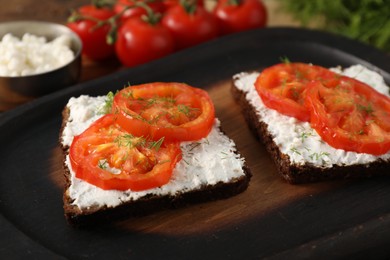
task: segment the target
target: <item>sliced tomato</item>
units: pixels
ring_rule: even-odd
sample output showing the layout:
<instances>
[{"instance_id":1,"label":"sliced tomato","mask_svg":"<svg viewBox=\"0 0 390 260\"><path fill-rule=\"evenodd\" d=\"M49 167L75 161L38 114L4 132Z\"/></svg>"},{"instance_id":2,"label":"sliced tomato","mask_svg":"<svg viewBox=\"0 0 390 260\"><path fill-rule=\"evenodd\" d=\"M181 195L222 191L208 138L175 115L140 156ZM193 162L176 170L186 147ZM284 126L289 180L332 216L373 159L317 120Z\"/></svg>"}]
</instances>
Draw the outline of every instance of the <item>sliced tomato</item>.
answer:
<instances>
[{"instance_id":1,"label":"sliced tomato","mask_svg":"<svg viewBox=\"0 0 390 260\"><path fill-rule=\"evenodd\" d=\"M191 141L200 139L208 135L213 125L215 116L215 110L212 102L206 91L185 84L177 83L166 83L158 82L128 87L117 93L113 102L113 112L117 117L117 123L127 131L135 136L148 134L154 141L164 137L166 141Z\"/></svg>"},{"instance_id":2,"label":"sliced tomato","mask_svg":"<svg viewBox=\"0 0 390 260\"><path fill-rule=\"evenodd\" d=\"M333 147L349 151L379 155L386 153L390 150L390 98L377 92L369 86L359 81L344 76L331 83L322 83L318 81L312 82L308 85L305 101L308 108L311 112L311 126L316 130L323 140Z\"/></svg>"},{"instance_id":3,"label":"sliced tomato","mask_svg":"<svg viewBox=\"0 0 390 260\"><path fill-rule=\"evenodd\" d=\"M281 63L267 68L261 72L255 83L255 87L264 104L268 107L277 111L285 115L294 117L302 121L309 121L311 115L304 105L304 99L307 83L313 80L327 81L331 81L339 77L337 74L332 72L325 68L313 65L301 63Z\"/></svg>"},{"instance_id":4,"label":"sliced tomato","mask_svg":"<svg viewBox=\"0 0 390 260\"><path fill-rule=\"evenodd\" d=\"M176 164L181 158L181 151L179 143L167 143L162 139L156 142L149 140L142 136L136 137L126 132L115 123L115 115L109 114L104 116L95 122L81 134L75 137L70 147L70 160L72 168L75 172L76 177L105 190L126 190L130 189L134 191L144 190L161 186L169 182L174 168Z\"/></svg>"}]
</instances>

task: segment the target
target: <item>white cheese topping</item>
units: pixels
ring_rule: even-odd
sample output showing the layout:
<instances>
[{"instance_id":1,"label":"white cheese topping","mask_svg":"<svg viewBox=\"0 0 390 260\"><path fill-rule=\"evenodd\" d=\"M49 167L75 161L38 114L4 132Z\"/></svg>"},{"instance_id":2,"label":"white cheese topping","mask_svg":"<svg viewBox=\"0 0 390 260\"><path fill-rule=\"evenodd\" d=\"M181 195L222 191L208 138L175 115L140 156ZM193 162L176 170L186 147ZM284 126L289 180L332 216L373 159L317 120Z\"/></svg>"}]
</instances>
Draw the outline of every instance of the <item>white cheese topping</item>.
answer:
<instances>
[{"instance_id":1,"label":"white cheese topping","mask_svg":"<svg viewBox=\"0 0 390 260\"><path fill-rule=\"evenodd\" d=\"M371 162L380 158L386 160L390 160L390 152L380 156L376 156L364 153L348 152L344 150L334 148L325 143L308 122L303 122L291 117L283 115L272 109L267 108L263 103L256 90L253 84L260 73L256 72L249 73L243 72L233 76L234 81L237 88L246 93L246 98L255 109L257 113L268 126L268 130L273 137L274 142L278 145L282 153L287 154L290 158L290 162L300 165L308 163L320 167L332 167L332 165L342 165L363 164ZM389 96L389 88L385 83L383 79L378 73L371 71L360 65L356 65L344 70L338 68L332 69L336 72L355 78L368 84L385 95Z\"/></svg>"},{"instance_id":2,"label":"white cheese topping","mask_svg":"<svg viewBox=\"0 0 390 260\"><path fill-rule=\"evenodd\" d=\"M71 184L69 190L69 196L75 201L72 203L80 208L87 208L95 205L113 207L118 205L125 201L136 200L140 198L151 194L156 195L171 195L201 188L204 185L211 185L221 182L228 182L235 178L245 175L243 169L244 159L237 155L235 145L233 141L219 131L219 126L220 122L217 119L213 128L207 137L195 142L183 142L181 146L183 153L183 159L176 165L171 179L168 184L161 187L137 192L132 191L104 190L75 177L74 172L71 170ZM102 116L98 112L104 103L106 97L99 97L81 96L77 98L71 98L67 106L70 110L70 116L69 121L64 130L62 143L66 146L70 145L74 136L79 134L85 130L90 124ZM69 160L67 156L66 163L70 170L71 169Z\"/></svg>"},{"instance_id":3,"label":"white cheese topping","mask_svg":"<svg viewBox=\"0 0 390 260\"><path fill-rule=\"evenodd\" d=\"M5 34L0 42L0 76L6 76L11 77L32 75L54 70L65 65L73 60L74 54L70 48L71 38L65 35L60 36L48 43L46 37L40 37L30 34L26 34L20 39L10 34Z\"/></svg>"}]
</instances>

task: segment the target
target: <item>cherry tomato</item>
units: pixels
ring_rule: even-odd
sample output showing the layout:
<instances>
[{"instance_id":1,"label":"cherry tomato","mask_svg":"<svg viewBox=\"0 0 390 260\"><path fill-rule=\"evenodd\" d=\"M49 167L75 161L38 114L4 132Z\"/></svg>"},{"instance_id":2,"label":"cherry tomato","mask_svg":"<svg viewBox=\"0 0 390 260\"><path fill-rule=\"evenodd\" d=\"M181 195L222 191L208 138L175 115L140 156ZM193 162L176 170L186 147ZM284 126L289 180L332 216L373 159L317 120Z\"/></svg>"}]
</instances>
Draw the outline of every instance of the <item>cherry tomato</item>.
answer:
<instances>
[{"instance_id":1,"label":"cherry tomato","mask_svg":"<svg viewBox=\"0 0 390 260\"><path fill-rule=\"evenodd\" d=\"M305 98L307 107L311 112L311 126L316 130L323 140L333 147L349 151L379 155L386 153L390 150L390 98L377 92L369 86L359 81L346 77L340 77L339 80L332 82L332 84L315 81L309 83L308 90Z\"/></svg>"},{"instance_id":2,"label":"cherry tomato","mask_svg":"<svg viewBox=\"0 0 390 260\"><path fill-rule=\"evenodd\" d=\"M294 117L302 121L310 121L310 113L304 104L306 90L308 82L314 80L329 81L338 79L338 75L325 68L318 66L301 63L282 63L270 67L262 71L255 83L255 87L263 102L268 107L274 109L283 114Z\"/></svg>"},{"instance_id":3,"label":"cherry tomato","mask_svg":"<svg viewBox=\"0 0 390 260\"><path fill-rule=\"evenodd\" d=\"M104 21L110 18L115 15L115 12L107 8L98 8L92 5L86 5L79 8L78 12L81 17L74 22L67 23L67 26L75 32L81 39L83 46L83 54L87 57L93 60L100 60L108 58L114 56L115 50L113 45L107 43L107 36L110 31L111 27L108 23L101 26L98 25L98 21Z\"/></svg>"},{"instance_id":4,"label":"cherry tomato","mask_svg":"<svg viewBox=\"0 0 390 260\"><path fill-rule=\"evenodd\" d=\"M189 7L195 9L191 11L181 5L176 5L166 11L162 20L162 24L167 28L168 28L174 37L176 44L176 49L181 49L189 47L212 39L217 37L219 32L218 25L215 17L207 11L201 6L195 6Z\"/></svg>"},{"instance_id":5,"label":"cherry tomato","mask_svg":"<svg viewBox=\"0 0 390 260\"><path fill-rule=\"evenodd\" d=\"M91 184L106 190L128 190L139 191L162 186L170 180L173 170L176 164L181 158L181 151L178 143L166 143L162 139L157 142L149 140L143 137L136 137L122 130L115 122L115 115L108 114L96 121L87 129L81 134L75 137L70 147L70 158L72 169L74 170L76 177L82 179Z\"/></svg>"},{"instance_id":6,"label":"cherry tomato","mask_svg":"<svg viewBox=\"0 0 390 260\"><path fill-rule=\"evenodd\" d=\"M147 2L143 0L118 0L115 4L114 6L114 10L117 14L122 13L121 18L121 22L124 23L127 19L132 18L140 17L147 14L145 8L141 7L134 7L134 4L138 2L145 2L154 12L159 13L163 13L165 9L165 5L162 1L158 0L151 2ZM128 9L124 11L125 8L129 8Z\"/></svg>"},{"instance_id":7,"label":"cherry tomato","mask_svg":"<svg viewBox=\"0 0 390 260\"><path fill-rule=\"evenodd\" d=\"M267 11L263 3L259 0L218 0L217 4L213 11L214 14L217 18L220 25L221 30L222 34L227 34L246 30L250 29L259 28L265 27L267 20Z\"/></svg>"},{"instance_id":8,"label":"cherry tomato","mask_svg":"<svg viewBox=\"0 0 390 260\"><path fill-rule=\"evenodd\" d=\"M131 18L124 23L119 30L115 46L117 56L124 66L135 66L141 64L166 56L174 51L174 41L172 36L168 30L159 23L153 24L145 21L140 18Z\"/></svg>"},{"instance_id":9,"label":"cherry tomato","mask_svg":"<svg viewBox=\"0 0 390 260\"><path fill-rule=\"evenodd\" d=\"M158 82L128 87L117 93L113 102L113 112L117 117L117 123L131 134L138 135L147 133L152 139L157 140L164 137L166 141L191 141L200 139L208 135L214 123L215 117L215 110L212 102L206 91L183 84L179 83L166 83Z\"/></svg>"}]
</instances>

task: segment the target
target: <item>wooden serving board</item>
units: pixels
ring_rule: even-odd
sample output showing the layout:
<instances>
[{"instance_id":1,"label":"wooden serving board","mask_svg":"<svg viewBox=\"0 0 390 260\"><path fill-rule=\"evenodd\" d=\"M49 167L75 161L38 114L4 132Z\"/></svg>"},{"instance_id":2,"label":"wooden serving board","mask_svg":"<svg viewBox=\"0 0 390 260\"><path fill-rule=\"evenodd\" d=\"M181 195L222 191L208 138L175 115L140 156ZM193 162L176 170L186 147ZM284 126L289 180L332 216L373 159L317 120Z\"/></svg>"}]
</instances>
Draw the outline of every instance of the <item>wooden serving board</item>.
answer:
<instances>
[{"instance_id":1,"label":"wooden serving board","mask_svg":"<svg viewBox=\"0 0 390 260\"><path fill-rule=\"evenodd\" d=\"M279 62L280 57L288 56L291 61L310 62L324 66L349 65L359 63L379 71L389 83L390 62L388 56L374 49L350 40L319 32L295 29L281 28L277 29L256 30L230 36L177 53L171 56L146 65L122 71L77 85L34 101L0 116L0 169L0 257L29 257L79 258L194 259L312 258L327 257L331 258L374 256L379 258L389 256L390 252L387 247L390 236L390 186L389 177L361 180L339 181L300 185L290 185L280 178L272 161L261 144L251 133L230 93L231 77L240 71L258 70ZM204 203L173 210L165 210L140 218L134 218L104 226L85 229L76 229L67 225L62 211L62 193L64 182L62 175L62 157L58 142L58 136L61 123L61 111L70 97L82 94L103 95L110 90L116 90L130 81L133 85L153 81L177 81L204 88L209 92L216 106L216 113L226 134L235 141L253 174L249 188L239 195L223 200Z\"/></svg>"}]
</instances>

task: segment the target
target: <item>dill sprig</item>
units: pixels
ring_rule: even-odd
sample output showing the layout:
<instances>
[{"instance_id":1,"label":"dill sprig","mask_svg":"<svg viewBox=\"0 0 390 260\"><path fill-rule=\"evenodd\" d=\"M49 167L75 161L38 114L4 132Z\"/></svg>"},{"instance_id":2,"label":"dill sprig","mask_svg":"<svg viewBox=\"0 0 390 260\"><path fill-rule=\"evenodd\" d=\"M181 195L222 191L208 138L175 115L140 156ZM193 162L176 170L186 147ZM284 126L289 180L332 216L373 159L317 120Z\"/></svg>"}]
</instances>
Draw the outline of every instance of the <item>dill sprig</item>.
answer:
<instances>
[{"instance_id":1,"label":"dill sprig","mask_svg":"<svg viewBox=\"0 0 390 260\"><path fill-rule=\"evenodd\" d=\"M146 139L143 137L137 137L131 134L124 134L116 137L114 141L117 145L119 147L126 147L131 148L139 146L144 146L146 143Z\"/></svg>"},{"instance_id":2,"label":"dill sprig","mask_svg":"<svg viewBox=\"0 0 390 260\"><path fill-rule=\"evenodd\" d=\"M105 102L103 106L98 110L99 114L107 114L111 112L112 108L113 101L116 94L115 92L115 94L111 91L107 93Z\"/></svg>"},{"instance_id":3,"label":"dill sprig","mask_svg":"<svg viewBox=\"0 0 390 260\"><path fill-rule=\"evenodd\" d=\"M310 155L309 154L309 158L315 161L317 161L321 159L322 160L324 160L325 157L329 157L330 155L330 153L321 151L322 152L315 152Z\"/></svg>"},{"instance_id":4,"label":"dill sprig","mask_svg":"<svg viewBox=\"0 0 390 260\"><path fill-rule=\"evenodd\" d=\"M105 169L109 168L108 167L108 162L105 160L99 160L98 165L99 168L104 170Z\"/></svg>"},{"instance_id":5,"label":"dill sprig","mask_svg":"<svg viewBox=\"0 0 390 260\"><path fill-rule=\"evenodd\" d=\"M160 138L158 141L154 141L150 142L149 147L151 149L155 149L157 151L159 150L164 141L164 137Z\"/></svg>"}]
</instances>

